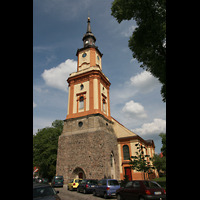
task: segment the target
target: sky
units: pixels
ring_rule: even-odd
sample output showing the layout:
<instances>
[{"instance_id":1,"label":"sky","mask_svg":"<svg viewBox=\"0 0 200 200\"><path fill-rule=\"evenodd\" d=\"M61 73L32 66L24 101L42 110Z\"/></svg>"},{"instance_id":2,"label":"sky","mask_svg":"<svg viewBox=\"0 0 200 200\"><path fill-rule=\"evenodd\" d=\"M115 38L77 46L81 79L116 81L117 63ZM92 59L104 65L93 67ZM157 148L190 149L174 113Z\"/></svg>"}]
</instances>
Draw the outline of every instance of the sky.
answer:
<instances>
[{"instance_id":1,"label":"sky","mask_svg":"<svg viewBox=\"0 0 200 200\"><path fill-rule=\"evenodd\" d=\"M91 29L97 40L95 44L103 54L102 61L102 71L109 79L111 83L110 90L110 102L111 116L132 131L144 139L153 139L156 147L155 152L160 154L162 145L159 134L166 131L166 103L163 102L160 92L162 86L156 78L140 67L141 63L132 57L132 53L128 46L128 40L137 25L135 20L123 21L119 24L111 14L111 4L113 0L49 0L33 0L33 135L40 129L51 125L54 120L59 119L64 120L67 115L68 93L68 84L66 81L70 73L75 72L77 65L77 58L76 53L77 49L83 47L83 43L82 39L87 29L87 19L89 10Z\"/></svg>"}]
</instances>

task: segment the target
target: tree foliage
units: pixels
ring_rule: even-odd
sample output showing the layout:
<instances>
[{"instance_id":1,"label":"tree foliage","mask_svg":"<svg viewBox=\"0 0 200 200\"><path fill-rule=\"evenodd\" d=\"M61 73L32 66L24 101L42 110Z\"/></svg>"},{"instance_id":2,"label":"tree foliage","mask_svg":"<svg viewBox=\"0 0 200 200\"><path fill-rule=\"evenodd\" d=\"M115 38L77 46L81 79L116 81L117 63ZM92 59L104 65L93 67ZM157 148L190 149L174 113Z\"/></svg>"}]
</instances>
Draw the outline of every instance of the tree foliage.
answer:
<instances>
[{"instance_id":1,"label":"tree foliage","mask_svg":"<svg viewBox=\"0 0 200 200\"><path fill-rule=\"evenodd\" d=\"M163 143L161 150L161 151L163 154L163 156L166 156L166 133L160 133L159 135L162 139L162 145Z\"/></svg>"},{"instance_id":2,"label":"tree foliage","mask_svg":"<svg viewBox=\"0 0 200 200\"><path fill-rule=\"evenodd\" d=\"M55 175L56 169L57 152L58 144L58 137L61 135L63 127L63 121L61 120L56 120L52 123L52 127L48 127L41 129L39 129L37 133L33 136L33 166L38 166L39 168L39 173L43 175L43 177L51 177Z\"/></svg>"},{"instance_id":3,"label":"tree foliage","mask_svg":"<svg viewBox=\"0 0 200 200\"><path fill-rule=\"evenodd\" d=\"M160 155L154 154L153 159L152 159L154 167L158 170L159 173L161 171L159 170L166 171L166 157L165 156L161 157Z\"/></svg>"},{"instance_id":4,"label":"tree foliage","mask_svg":"<svg viewBox=\"0 0 200 200\"><path fill-rule=\"evenodd\" d=\"M112 11L111 15L115 17L119 24L124 20L129 20L133 19L137 22L137 26L133 32L132 36L130 37L128 46L133 53L133 57L137 59L138 61L143 63L139 66L148 71L162 83L161 93L164 103L166 100L166 0L113 0L111 10Z\"/></svg>"},{"instance_id":5,"label":"tree foliage","mask_svg":"<svg viewBox=\"0 0 200 200\"><path fill-rule=\"evenodd\" d=\"M159 135L162 139L162 143L163 145L161 149L162 155L163 156L154 154L152 161L153 161L153 164L158 171L159 173L162 169L162 171L166 172L166 133L160 133Z\"/></svg>"},{"instance_id":6,"label":"tree foliage","mask_svg":"<svg viewBox=\"0 0 200 200\"><path fill-rule=\"evenodd\" d=\"M144 153L143 149L146 149L146 147L138 143L134 145L137 146L138 151L134 153L137 155L135 156L131 156L130 162L128 163L130 164L132 169L138 171L143 172L144 180L145 178L145 173L149 173L148 174L152 173L152 169L156 169L153 167L154 166L150 164L150 159L151 161L150 155L144 155ZM149 158L149 161L146 161L148 160L144 158Z\"/></svg>"}]
</instances>

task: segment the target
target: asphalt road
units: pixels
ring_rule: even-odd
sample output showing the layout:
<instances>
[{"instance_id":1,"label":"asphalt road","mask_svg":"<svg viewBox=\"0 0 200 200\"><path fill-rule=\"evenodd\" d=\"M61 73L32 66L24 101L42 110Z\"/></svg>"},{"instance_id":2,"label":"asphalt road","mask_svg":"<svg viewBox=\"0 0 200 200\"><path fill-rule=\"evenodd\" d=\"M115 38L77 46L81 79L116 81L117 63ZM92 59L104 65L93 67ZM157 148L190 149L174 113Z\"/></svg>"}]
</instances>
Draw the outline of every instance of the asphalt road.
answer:
<instances>
[{"instance_id":1,"label":"asphalt road","mask_svg":"<svg viewBox=\"0 0 200 200\"><path fill-rule=\"evenodd\" d=\"M62 189L62 187L55 187L54 189L57 191L59 191L58 195L61 199L62 200L102 200L105 198L98 196L93 196L93 194L89 194L77 193L77 191L71 191L67 190L67 185L64 185ZM116 200L118 198L114 197L112 197L108 199Z\"/></svg>"}]
</instances>

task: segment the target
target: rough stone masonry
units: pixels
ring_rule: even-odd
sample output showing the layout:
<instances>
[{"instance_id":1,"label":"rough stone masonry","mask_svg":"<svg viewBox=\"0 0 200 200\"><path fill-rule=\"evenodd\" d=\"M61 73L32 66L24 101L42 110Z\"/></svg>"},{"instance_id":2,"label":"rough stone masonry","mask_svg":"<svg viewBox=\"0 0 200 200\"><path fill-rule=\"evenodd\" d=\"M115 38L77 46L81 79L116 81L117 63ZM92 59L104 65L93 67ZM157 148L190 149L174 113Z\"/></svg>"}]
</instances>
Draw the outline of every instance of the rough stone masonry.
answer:
<instances>
[{"instance_id":1,"label":"rough stone masonry","mask_svg":"<svg viewBox=\"0 0 200 200\"><path fill-rule=\"evenodd\" d=\"M71 119L64 120L64 124L63 131L59 138L58 143L57 161L56 170L56 175L63 175L66 185L73 178L78 178L78 173L81 169L84 175L83 178L92 178L94 179L111 178L111 152L114 156L114 164L115 178L119 180L119 159L118 152L117 139L114 133L113 127L113 122L109 120L100 114L93 114L82 117Z\"/></svg>"}]
</instances>

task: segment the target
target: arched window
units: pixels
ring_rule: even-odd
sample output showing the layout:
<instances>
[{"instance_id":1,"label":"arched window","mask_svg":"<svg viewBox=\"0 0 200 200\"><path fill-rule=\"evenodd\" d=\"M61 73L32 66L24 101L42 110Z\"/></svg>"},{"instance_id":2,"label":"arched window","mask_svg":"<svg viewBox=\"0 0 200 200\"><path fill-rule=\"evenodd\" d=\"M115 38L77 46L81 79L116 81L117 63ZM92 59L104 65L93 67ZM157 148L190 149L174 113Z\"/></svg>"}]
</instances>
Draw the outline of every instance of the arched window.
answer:
<instances>
[{"instance_id":1,"label":"arched window","mask_svg":"<svg viewBox=\"0 0 200 200\"><path fill-rule=\"evenodd\" d=\"M114 155L112 150L111 152L110 159L111 163L111 167L113 167L114 159Z\"/></svg>"},{"instance_id":2,"label":"arched window","mask_svg":"<svg viewBox=\"0 0 200 200\"><path fill-rule=\"evenodd\" d=\"M129 160L130 156L129 151L129 146L128 145L124 145L123 148L123 152L124 160Z\"/></svg>"},{"instance_id":3,"label":"arched window","mask_svg":"<svg viewBox=\"0 0 200 200\"><path fill-rule=\"evenodd\" d=\"M82 95L79 100L79 109L83 109L84 107L84 97Z\"/></svg>"}]
</instances>

